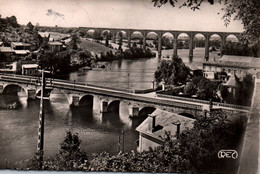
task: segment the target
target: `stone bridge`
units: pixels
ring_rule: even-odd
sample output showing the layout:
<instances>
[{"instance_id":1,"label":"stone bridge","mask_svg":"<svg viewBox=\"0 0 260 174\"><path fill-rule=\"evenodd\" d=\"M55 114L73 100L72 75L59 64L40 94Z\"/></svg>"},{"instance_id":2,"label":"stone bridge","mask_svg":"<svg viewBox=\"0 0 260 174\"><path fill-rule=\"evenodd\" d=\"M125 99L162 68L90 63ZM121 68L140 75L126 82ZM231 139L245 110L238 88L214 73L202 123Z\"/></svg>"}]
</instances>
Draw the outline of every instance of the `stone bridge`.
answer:
<instances>
[{"instance_id":1,"label":"stone bridge","mask_svg":"<svg viewBox=\"0 0 260 174\"><path fill-rule=\"evenodd\" d=\"M141 94L132 93L124 90L116 89L108 89L104 87L99 87L86 84L74 83L70 81L54 79L50 79L46 78L46 87L45 96L49 97L53 89L58 90L66 96L68 102L71 107L89 107L93 108L93 103L98 104L101 112L119 111L120 103L124 103L128 108L130 118L131 117L139 116L143 113L151 112L156 109L164 110L176 113L184 116L191 117L195 117L199 116L204 115L205 108L209 108L209 102L205 101L197 100L188 100L181 98L169 98L169 97ZM24 93L28 100L31 99L36 99L41 89L40 78L30 76L16 75L12 75L0 74L0 93L6 93L13 92ZM231 105L221 103L214 103L214 106L232 112L240 111L247 112L248 108L243 106Z\"/></svg>"},{"instance_id":2,"label":"stone bridge","mask_svg":"<svg viewBox=\"0 0 260 174\"><path fill-rule=\"evenodd\" d=\"M131 45L131 37L133 33L137 33L137 32L141 34L143 39L143 49L146 49L146 41L148 34L153 33L157 34L158 40L158 57L161 57L162 47L162 36L167 33L173 36L174 39L173 44L173 55L177 57L177 51L178 37L182 34L187 34L189 37L189 56L192 60L193 55L194 39L196 35L201 34L205 39L205 59L208 60L209 56L209 48L210 44L209 43L210 39L213 35L217 35L220 37L221 41L221 48L224 45L228 36L232 35L234 36L239 40L241 33L237 32L218 32L198 31L191 31L171 30L162 30L142 29L135 29L115 28L107 28L87 27L80 27L80 29L86 32L90 31L91 30L95 32L96 31L101 32L99 33L107 32L111 33L112 37L112 42L116 44L116 38L119 32L125 32L127 37L128 42L128 46L130 49Z\"/></svg>"}]
</instances>

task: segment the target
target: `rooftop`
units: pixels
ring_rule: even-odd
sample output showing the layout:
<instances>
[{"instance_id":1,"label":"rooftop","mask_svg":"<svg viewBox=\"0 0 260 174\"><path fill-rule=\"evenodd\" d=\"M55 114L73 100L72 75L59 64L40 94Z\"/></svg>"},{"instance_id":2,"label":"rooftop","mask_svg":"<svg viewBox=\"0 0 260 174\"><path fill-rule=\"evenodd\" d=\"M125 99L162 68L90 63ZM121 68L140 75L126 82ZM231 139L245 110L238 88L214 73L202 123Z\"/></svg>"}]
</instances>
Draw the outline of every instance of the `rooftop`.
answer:
<instances>
[{"instance_id":1,"label":"rooftop","mask_svg":"<svg viewBox=\"0 0 260 174\"><path fill-rule=\"evenodd\" d=\"M38 31L38 34L42 37L49 37L50 35L50 33L46 32L42 32Z\"/></svg>"},{"instance_id":2,"label":"rooftop","mask_svg":"<svg viewBox=\"0 0 260 174\"><path fill-rule=\"evenodd\" d=\"M221 59L217 59L214 61L205 62L202 64L209 65L214 65L230 67L234 67L249 68L260 68L260 58L253 57L241 56L225 55L220 58Z\"/></svg>"},{"instance_id":3,"label":"rooftop","mask_svg":"<svg viewBox=\"0 0 260 174\"><path fill-rule=\"evenodd\" d=\"M15 54L21 54L19 55L28 54L31 52L28 50L14 50Z\"/></svg>"},{"instance_id":4,"label":"rooftop","mask_svg":"<svg viewBox=\"0 0 260 174\"><path fill-rule=\"evenodd\" d=\"M0 47L0 52L5 52L8 53L6 52L12 53L15 51L10 47Z\"/></svg>"},{"instance_id":5,"label":"rooftop","mask_svg":"<svg viewBox=\"0 0 260 174\"><path fill-rule=\"evenodd\" d=\"M58 42L48 42L49 45L55 45L59 46L64 45L62 43Z\"/></svg>"},{"instance_id":6,"label":"rooftop","mask_svg":"<svg viewBox=\"0 0 260 174\"><path fill-rule=\"evenodd\" d=\"M165 131L170 132L172 136L173 134L174 136L177 130L177 126L172 123L179 122L181 123L180 128L180 130L181 132L188 128L192 128L193 126L193 121L194 123L195 119L190 118L173 113L165 111L158 109L157 109L150 115L152 116L156 116L156 120L155 122L156 126L161 128L162 129L158 129L153 132L150 130L150 126L149 126L151 119L150 117L146 118L136 129L137 131L162 141L163 139L161 138L165 135Z\"/></svg>"},{"instance_id":7,"label":"rooftop","mask_svg":"<svg viewBox=\"0 0 260 174\"><path fill-rule=\"evenodd\" d=\"M13 44L15 46L31 46L31 44L19 42L14 42L10 43Z\"/></svg>"},{"instance_id":8,"label":"rooftop","mask_svg":"<svg viewBox=\"0 0 260 174\"><path fill-rule=\"evenodd\" d=\"M22 68L38 68L38 64L24 64L23 63Z\"/></svg>"}]
</instances>

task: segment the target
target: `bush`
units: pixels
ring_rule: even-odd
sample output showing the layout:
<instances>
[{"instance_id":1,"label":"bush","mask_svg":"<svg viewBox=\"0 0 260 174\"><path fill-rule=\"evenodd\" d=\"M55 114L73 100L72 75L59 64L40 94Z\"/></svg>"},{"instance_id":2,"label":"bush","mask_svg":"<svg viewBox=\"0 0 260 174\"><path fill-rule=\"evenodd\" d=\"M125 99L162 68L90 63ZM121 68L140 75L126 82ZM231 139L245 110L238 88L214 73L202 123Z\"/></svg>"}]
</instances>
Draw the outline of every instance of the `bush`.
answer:
<instances>
[{"instance_id":1,"label":"bush","mask_svg":"<svg viewBox=\"0 0 260 174\"><path fill-rule=\"evenodd\" d=\"M40 160L39 153L36 153L33 159L29 160L27 164L26 168L32 169L36 169L41 170L39 169L50 170L62 170L66 171L79 170L88 170L89 168L88 156L84 150L81 150L80 147L81 141L77 133L72 134L70 131L67 131L64 139L60 144L60 148L59 153L53 156L49 157L45 160L43 161L43 165L41 169L40 166Z\"/></svg>"}]
</instances>

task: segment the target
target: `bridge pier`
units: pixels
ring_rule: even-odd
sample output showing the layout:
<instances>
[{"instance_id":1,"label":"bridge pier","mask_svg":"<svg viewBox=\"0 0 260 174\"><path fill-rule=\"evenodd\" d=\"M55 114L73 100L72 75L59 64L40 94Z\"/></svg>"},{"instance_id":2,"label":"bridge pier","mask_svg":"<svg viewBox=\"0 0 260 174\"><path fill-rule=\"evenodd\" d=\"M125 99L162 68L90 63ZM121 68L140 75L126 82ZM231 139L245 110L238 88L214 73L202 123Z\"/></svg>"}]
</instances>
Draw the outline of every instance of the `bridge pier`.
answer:
<instances>
[{"instance_id":1,"label":"bridge pier","mask_svg":"<svg viewBox=\"0 0 260 174\"><path fill-rule=\"evenodd\" d=\"M143 39L143 50L146 50L146 36L144 34Z\"/></svg>"},{"instance_id":2,"label":"bridge pier","mask_svg":"<svg viewBox=\"0 0 260 174\"><path fill-rule=\"evenodd\" d=\"M100 112L103 113L108 112L108 101L101 101L101 103Z\"/></svg>"},{"instance_id":3,"label":"bridge pier","mask_svg":"<svg viewBox=\"0 0 260 174\"><path fill-rule=\"evenodd\" d=\"M208 61L209 59L209 35L208 32L206 36L205 47L205 60Z\"/></svg>"},{"instance_id":4,"label":"bridge pier","mask_svg":"<svg viewBox=\"0 0 260 174\"><path fill-rule=\"evenodd\" d=\"M129 31L131 30L127 31L127 35L128 43L128 47L131 48L131 31Z\"/></svg>"},{"instance_id":5,"label":"bridge pier","mask_svg":"<svg viewBox=\"0 0 260 174\"><path fill-rule=\"evenodd\" d=\"M222 55L222 51L223 51L226 40L226 36L223 34L221 37L221 49L220 50Z\"/></svg>"},{"instance_id":6,"label":"bridge pier","mask_svg":"<svg viewBox=\"0 0 260 174\"><path fill-rule=\"evenodd\" d=\"M178 35L176 34L174 35L173 48L173 57L177 57L177 51L178 39Z\"/></svg>"},{"instance_id":7,"label":"bridge pier","mask_svg":"<svg viewBox=\"0 0 260 174\"><path fill-rule=\"evenodd\" d=\"M191 64L193 57L193 45L194 37L192 33L190 36L189 50L189 61Z\"/></svg>"},{"instance_id":8,"label":"bridge pier","mask_svg":"<svg viewBox=\"0 0 260 174\"><path fill-rule=\"evenodd\" d=\"M0 94L2 94L4 89L4 86L2 85L0 85Z\"/></svg>"},{"instance_id":9,"label":"bridge pier","mask_svg":"<svg viewBox=\"0 0 260 174\"><path fill-rule=\"evenodd\" d=\"M134 106L133 106L129 108L129 117L137 117L139 113L139 108Z\"/></svg>"},{"instance_id":10,"label":"bridge pier","mask_svg":"<svg viewBox=\"0 0 260 174\"><path fill-rule=\"evenodd\" d=\"M36 99L36 90L34 89L28 89L27 92L27 96L28 94L27 99L28 100L32 100Z\"/></svg>"},{"instance_id":11,"label":"bridge pier","mask_svg":"<svg viewBox=\"0 0 260 174\"><path fill-rule=\"evenodd\" d=\"M161 58L162 50L162 38L161 34L159 35L158 36L158 57Z\"/></svg>"},{"instance_id":12,"label":"bridge pier","mask_svg":"<svg viewBox=\"0 0 260 174\"><path fill-rule=\"evenodd\" d=\"M79 107L79 105L80 97L78 96L73 95L69 97L69 106L72 107Z\"/></svg>"},{"instance_id":13,"label":"bridge pier","mask_svg":"<svg viewBox=\"0 0 260 174\"><path fill-rule=\"evenodd\" d=\"M112 30L112 43L116 43L116 34L115 30Z\"/></svg>"}]
</instances>

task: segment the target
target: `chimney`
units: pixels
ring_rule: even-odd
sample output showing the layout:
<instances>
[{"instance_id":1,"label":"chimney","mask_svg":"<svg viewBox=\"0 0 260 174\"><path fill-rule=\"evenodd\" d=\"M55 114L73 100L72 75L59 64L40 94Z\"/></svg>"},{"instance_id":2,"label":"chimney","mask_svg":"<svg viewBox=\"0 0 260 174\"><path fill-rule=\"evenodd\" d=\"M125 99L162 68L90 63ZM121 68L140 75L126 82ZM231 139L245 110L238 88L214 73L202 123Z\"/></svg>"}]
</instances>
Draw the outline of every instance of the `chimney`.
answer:
<instances>
[{"instance_id":1,"label":"chimney","mask_svg":"<svg viewBox=\"0 0 260 174\"><path fill-rule=\"evenodd\" d=\"M156 121L156 115L153 115L149 114L148 116L150 117L149 124L149 130L151 130L151 132L154 132L155 130L156 125L155 127Z\"/></svg>"}]
</instances>

